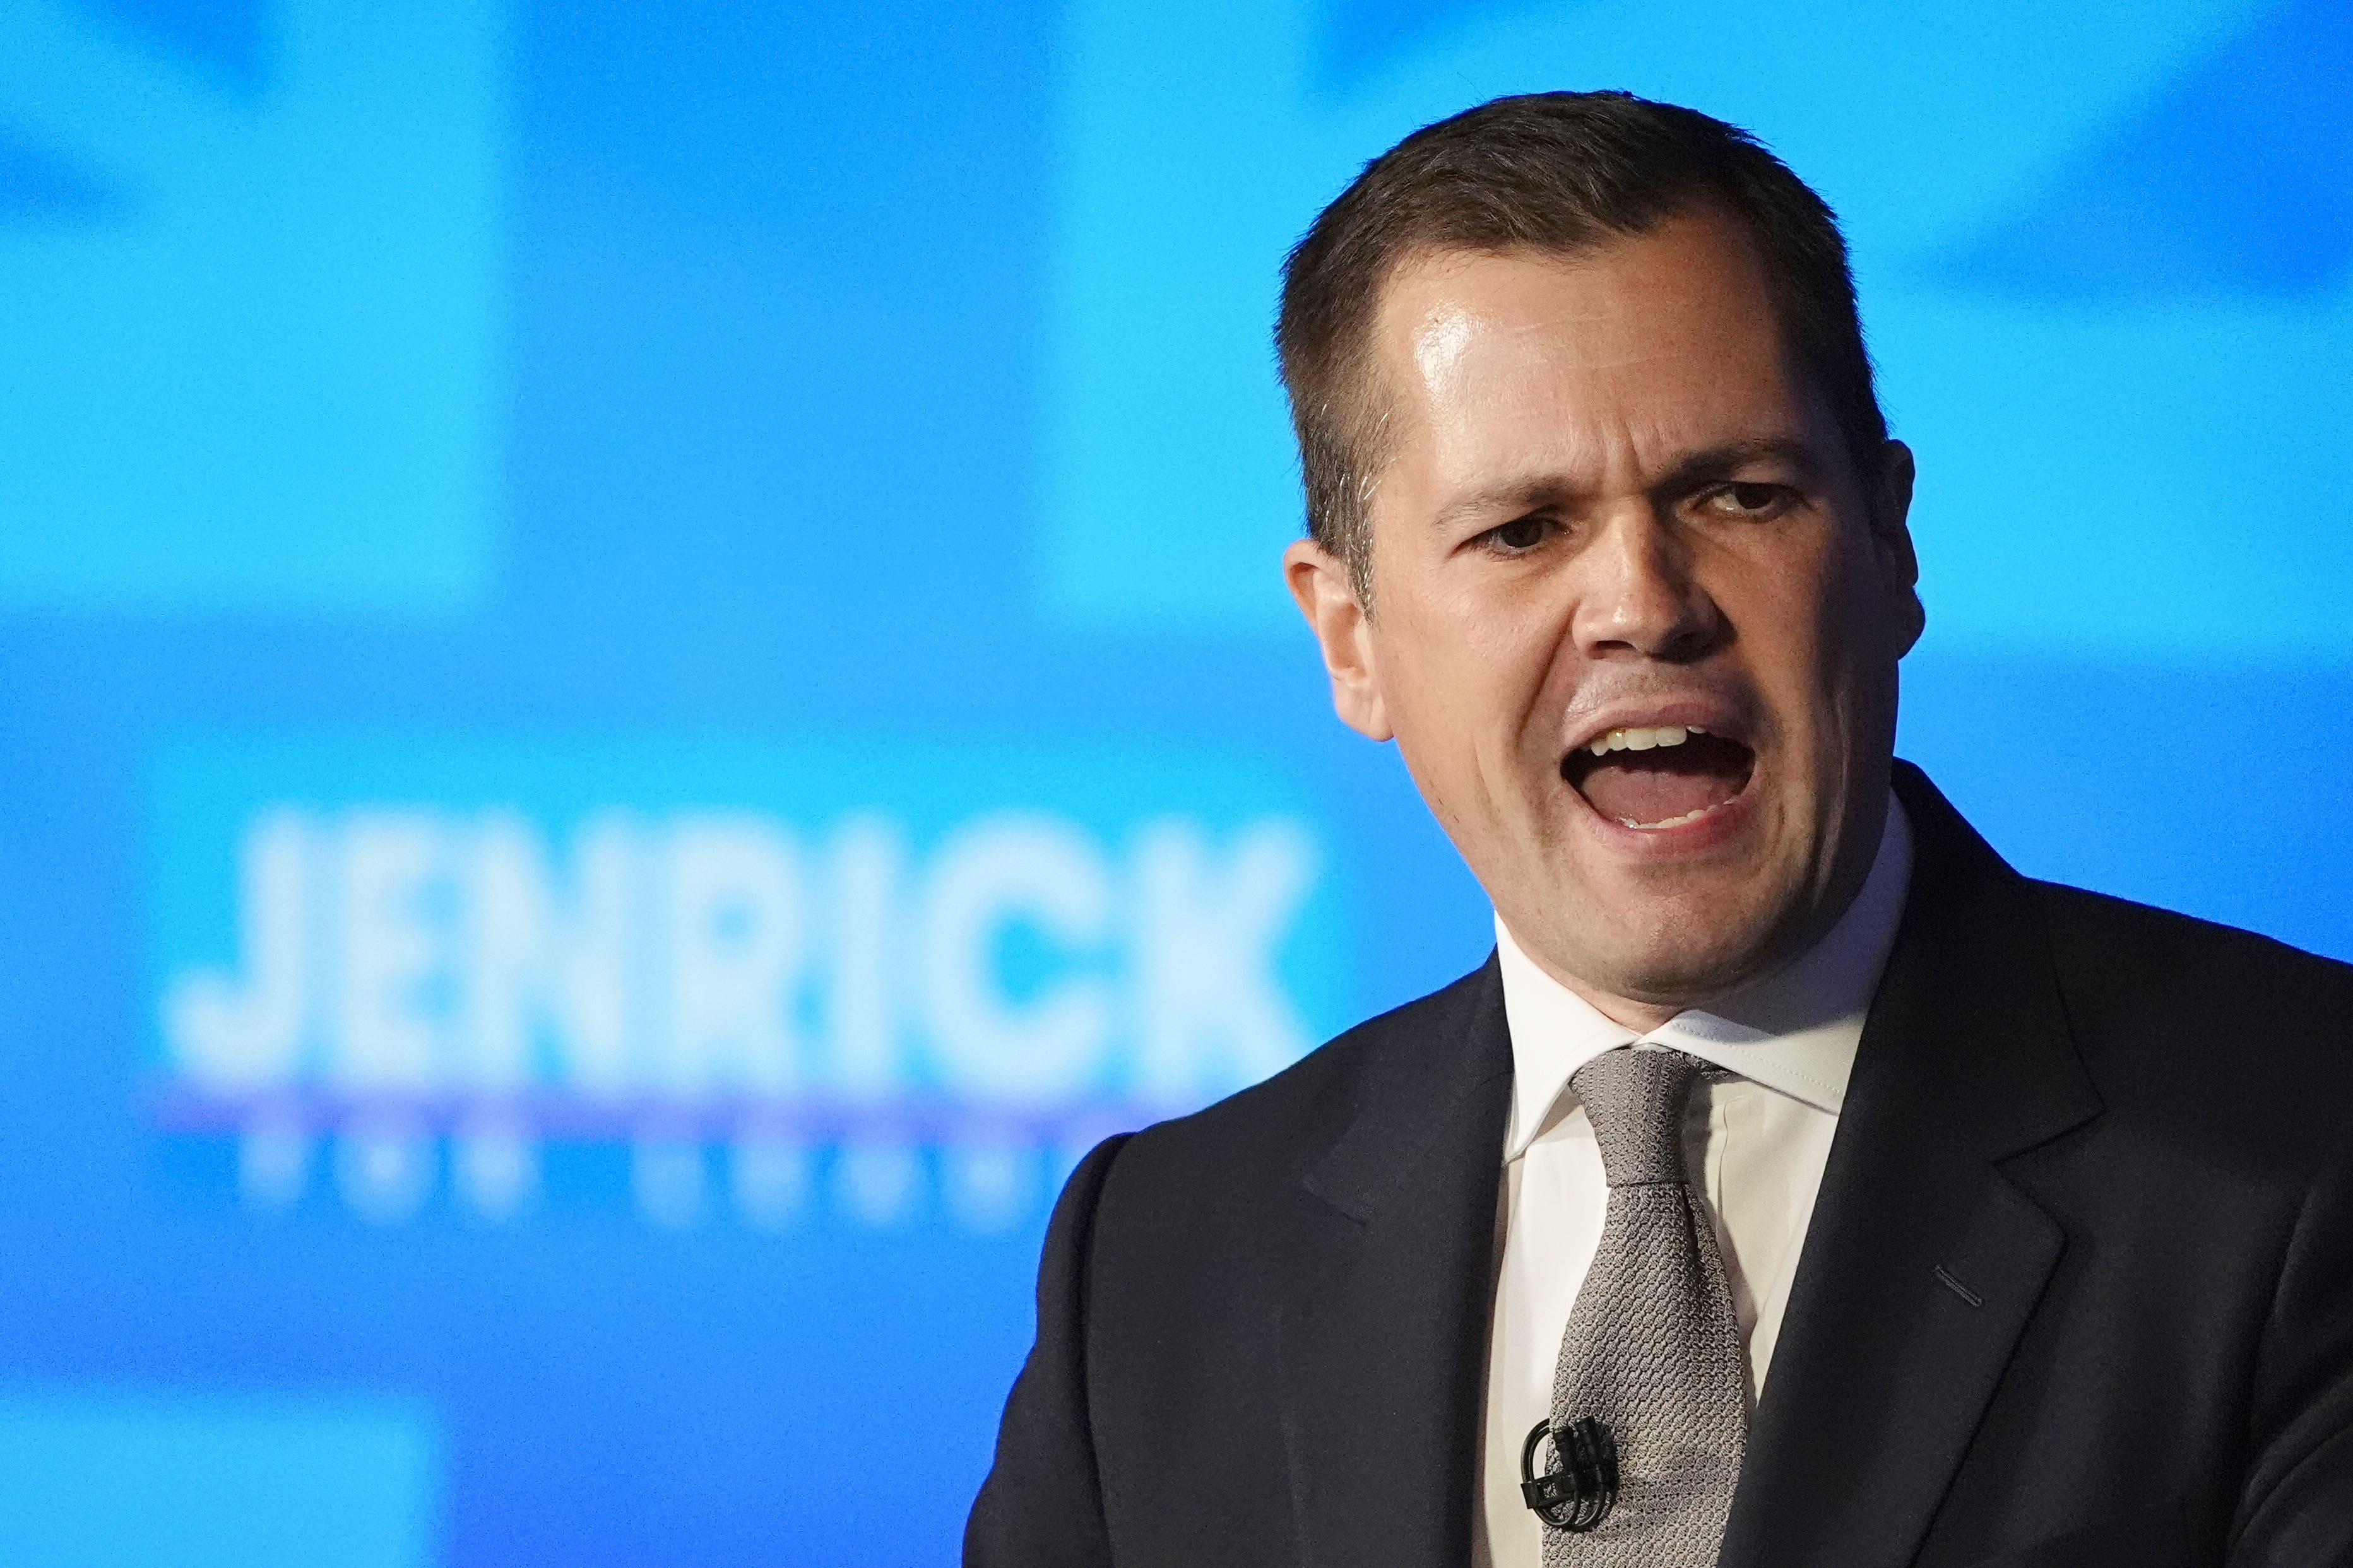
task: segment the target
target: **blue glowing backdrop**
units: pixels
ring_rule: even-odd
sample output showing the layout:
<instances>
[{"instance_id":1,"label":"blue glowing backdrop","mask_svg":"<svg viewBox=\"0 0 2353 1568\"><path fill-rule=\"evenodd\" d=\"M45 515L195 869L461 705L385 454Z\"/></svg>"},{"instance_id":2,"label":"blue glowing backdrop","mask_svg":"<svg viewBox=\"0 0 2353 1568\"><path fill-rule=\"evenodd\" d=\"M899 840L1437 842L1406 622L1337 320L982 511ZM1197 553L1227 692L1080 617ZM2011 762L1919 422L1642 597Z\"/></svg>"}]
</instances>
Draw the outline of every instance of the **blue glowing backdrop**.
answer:
<instances>
[{"instance_id":1,"label":"blue glowing backdrop","mask_svg":"<svg viewBox=\"0 0 2353 1568\"><path fill-rule=\"evenodd\" d=\"M1280 254L1361 162L1414 126L1504 90L1624 85L1749 125L1845 216L1893 423L1917 450L1928 637L1908 665L1904 745L2021 867L2353 954L2353 790L2333 730L2353 704L2353 553L2342 512L2353 426L2353 14L2331 0L2147 0L2098 8L1709 0L1140 0L782 6L748 0L12 0L0 36L0 1558L142 1564L934 1563L948 1560L1029 1331L1030 1271L1055 1184L1094 1137L1222 1095L1482 957L1485 907L1391 758L1338 727L1274 569L1299 508L1266 337Z\"/></svg>"}]
</instances>

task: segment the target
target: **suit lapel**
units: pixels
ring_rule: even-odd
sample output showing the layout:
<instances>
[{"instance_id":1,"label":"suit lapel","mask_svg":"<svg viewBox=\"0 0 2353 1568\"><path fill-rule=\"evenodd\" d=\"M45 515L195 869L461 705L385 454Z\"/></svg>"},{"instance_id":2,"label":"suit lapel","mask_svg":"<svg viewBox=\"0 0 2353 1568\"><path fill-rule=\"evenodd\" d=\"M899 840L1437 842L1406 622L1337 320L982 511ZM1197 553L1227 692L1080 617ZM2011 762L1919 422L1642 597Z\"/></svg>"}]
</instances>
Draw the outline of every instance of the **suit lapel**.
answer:
<instances>
[{"instance_id":1,"label":"suit lapel","mask_svg":"<svg viewBox=\"0 0 2353 1568\"><path fill-rule=\"evenodd\" d=\"M1458 988L1462 1004L1414 1037L1390 1037L1345 1129L1302 1176L1322 1247L1300 1259L1300 1275L1282 1326L1285 1436L1302 1561L1317 1565L1395 1564L1401 1568L1456 1568L1468 1560L1494 1267L1493 1226L1512 1064L1498 973L1493 961Z\"/></svg>"},{"instance_id":2,"label":"suit lapel","mask_svg":"<svg viewBox=\"0 0 2353 1568\"><path fill-rule=\"evenodd\" d=\"M1897 1568L1912 1561L2064 1243L2062 1229L2003 1175L2000 1163L2089 1120L2100 1107L2071 1044L2031 893L1914 768L1898 763L1897 788L1915 828L1915 863L1903 925L1871 1012L1752 1436L1722 1562L1728 1568L1833 1562L1850 1568Z\"/></svg>"}]
</instances>

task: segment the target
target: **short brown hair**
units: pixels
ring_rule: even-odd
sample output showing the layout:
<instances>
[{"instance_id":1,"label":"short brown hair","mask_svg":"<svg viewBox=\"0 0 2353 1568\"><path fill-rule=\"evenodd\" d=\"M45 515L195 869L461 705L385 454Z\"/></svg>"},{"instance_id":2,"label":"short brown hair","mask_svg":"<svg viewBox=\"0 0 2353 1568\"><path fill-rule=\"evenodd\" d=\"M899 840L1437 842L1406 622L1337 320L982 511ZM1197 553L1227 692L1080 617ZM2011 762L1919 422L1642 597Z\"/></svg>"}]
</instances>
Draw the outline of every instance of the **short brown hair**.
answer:
<instances>
[{"instance_id":1,"label":"short brown hair","mask_svg":"<svg viewBox=\"0 0 2353 1568\"><path fill-rule=\"evenodd\" d=\"M1387 416L1369 373L1371 329L1382 288L1402 262L1430 251L1501 252L1524 247L1574 256L1701 206L1717 207L1741 224L1757 249L1785 346L1827 396L1858 474L1875 479L1887 434L1860 323L1845 242L1830 206L1749 132L1692 110L1609 91L1504 97L1419 130L1375 160L1321 215L1286 259L1276 342L1301 455L1309 536L1346 562L1358 597L1369 605L1369 508Z\"/></svg>"}]
</instances>

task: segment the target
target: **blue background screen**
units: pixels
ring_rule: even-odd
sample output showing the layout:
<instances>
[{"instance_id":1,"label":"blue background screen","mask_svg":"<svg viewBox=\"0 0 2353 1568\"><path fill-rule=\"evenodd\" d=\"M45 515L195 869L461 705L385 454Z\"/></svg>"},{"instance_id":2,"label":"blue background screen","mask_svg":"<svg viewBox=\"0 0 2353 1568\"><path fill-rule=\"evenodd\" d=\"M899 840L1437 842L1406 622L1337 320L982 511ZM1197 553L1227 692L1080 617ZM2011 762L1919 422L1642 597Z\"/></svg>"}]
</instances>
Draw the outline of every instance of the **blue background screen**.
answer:
<instances>
[{"instance_id":1,"label":"blue background screen","mask_svg":"<svg viewBox=\"0 0 2353 1568\"><path fill-rule=\"evenodd\" d=\"M1029 1287L1051 1194L1094 1140L1255 1082L1343 1026L1476 965L1489 946L1485 904L1389 754L1341 729L1275 567L1300 507L1267 337L1281 254L1364 161L1416 126L1504 91L1621 85L1753 128L1845 218L1891 421L1917 451L1926 638L1906 665L1903 745L2021 868L2353 955L2353 786L2335 730L2352 708L2353 14L2328 0L1771 5L1754 0L1135 0L780 6L750 0L12 0L0 57L0 1561L164 1564L927 1563L949 1561L1030 1327Z\"/></svg>"}]
</instances>

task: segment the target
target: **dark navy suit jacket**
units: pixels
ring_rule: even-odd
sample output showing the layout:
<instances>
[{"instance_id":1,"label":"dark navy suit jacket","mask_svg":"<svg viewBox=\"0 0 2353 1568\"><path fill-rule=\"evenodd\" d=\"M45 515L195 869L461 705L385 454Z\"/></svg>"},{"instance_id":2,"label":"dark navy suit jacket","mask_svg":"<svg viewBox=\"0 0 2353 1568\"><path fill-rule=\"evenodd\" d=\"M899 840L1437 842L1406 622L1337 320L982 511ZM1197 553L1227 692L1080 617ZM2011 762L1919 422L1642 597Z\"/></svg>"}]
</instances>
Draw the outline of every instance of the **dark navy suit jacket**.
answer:
<instances>
[{"instance_id":1,"label":"dark navy suit jacket","mask_svg":"<svg viewBox=\"0 0 2353 1568\"><path fill-rule=\"evenodd\" d=\"M1871 1010L1736 1494L1722 1562L1728 1568L2353 1565L2353 971L2252 935L2018 876L1915 771L1899 763L1897 787L1915 830L1915 874L1898 938ZM1103 1144L1074 1173L1053 1215L1040 1275L1038 1342L1012 1393L965 1544L971 1568L1458 1567L1469 1561L1494 1268L1496 1193L1513 1062L1494 963L1451 987L1351 1030L1270 1081L1193 1116Z\"/></svg>"}]
</instances>

